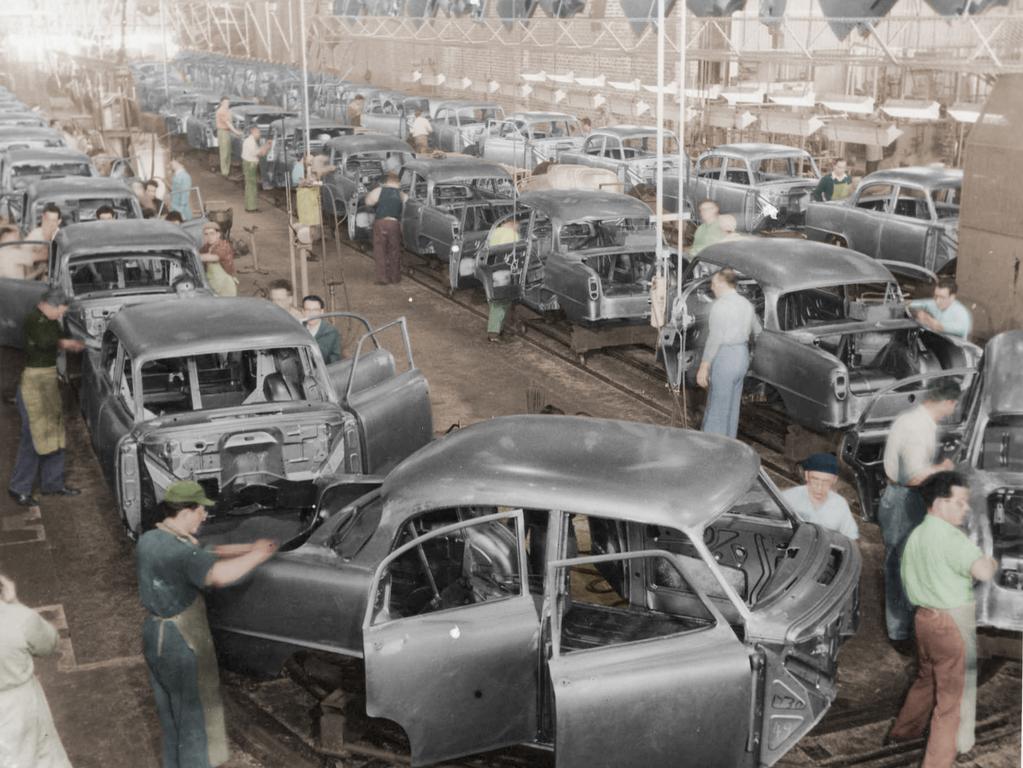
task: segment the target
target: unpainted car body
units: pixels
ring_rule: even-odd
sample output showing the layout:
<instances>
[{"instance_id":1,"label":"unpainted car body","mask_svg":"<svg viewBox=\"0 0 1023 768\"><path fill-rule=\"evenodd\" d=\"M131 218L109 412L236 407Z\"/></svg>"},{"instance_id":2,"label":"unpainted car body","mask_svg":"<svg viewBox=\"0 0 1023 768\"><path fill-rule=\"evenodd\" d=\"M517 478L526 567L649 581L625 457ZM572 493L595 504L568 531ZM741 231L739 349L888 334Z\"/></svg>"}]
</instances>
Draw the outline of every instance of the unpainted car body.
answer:
<instances>
[{"instance_id":1,"label":"unpainted car body","mask_svg":"<svg viewBox=\"0 0 1023 768\"><path fill-rule=\"evenodd\" d=\"M1023 433L1023 390L1020 386L1020 372L1023 368L1023 331L1006 331L989 340L977 372L963 371L953 376L969 387L953 415L939 425L943 455L955 461L957 470L965 474L970 490L970 509L964 529L985 554L997 560L998 569L993 580L974 584L978 625L1017 632L1023 631ZM843 447L844 459L854 471L865 519L875 519L879 498L886 483L883 466L883 450L894 415L882 409L872 408L865 412L855 428L847 434ZM928 376L920 383L931 384L937 376Z\"/></svg>"},{"instance_id":2,"label":"unpainted car body","mask_svg":"<svg viewBox=\"0 0 1023 768\"><path fill-rule=\"evenodd\" d=\"M234 162L241 162L241 154L243 141L248 138L251 127L259 127L261 131L261 137L264 142L268 137L270 126L276 121L283 119L296 117L297 113L289 111L281 107L266 105L253 105L237 106L232 105L230 110L232 124L239 134L232 134L232 158Z\"/></svg>"},{"instance_id":3,"label":"unpainted car body","mask_svg":"<svg viewBox=\"0 0 1023 768\"><path fill-rule=\"evenodd\" d=\"M595 129L588 135L580 149L561 151L557 157L558 163L579 165L612 171L622 183L627 193L639 185L655 186L657 176L656 147L657 135L656 128L641 126L622 125ZM678 175L678 142L670 132L664 132L665 144L663 160L664 173Z\"/></svg>"},{"instance_id":4,"label":"unpainted car body","mask_svg":"<svg viewBox=\"0 0 1023 768\"><path fill-rule=\"evenodd\" d=\"M166 131L169 135L187 135L188 127L188 118L193 114L194 106L197 98L202 98L206 101L212 101L218 98L218 94L210 92L199 92L197 88L183 86L172 90L170 97L164 101L158 112L164 119Z\"/></svg>"},{"instance_id":5,"label":"unpainted car body","mask_svg":"<svg viewBox=\"0 0 1023 768\"><path fill-rule=\"evenodd\" d=\"M804 150L783 145L746 143L719 146L699 156L685 185L688 209L696 212L700 202L707 199L717 202L721 212L735 215L739 231L754 232L767 228L776 228L802 225L811 193L818 183L820 174L811 156Z\"/></svg>"},{"instance_id":6,"label":"unpainted car body","mask_svg":"<svg viewBox=\"0 0 1023 768\"><path fill-rule=\"evenodd\" d=\"M884 408L894 413L919 396L919 387L888 388L922 373L975 367L981 351L969 342L925 329L910 316L895 278L883 264L850 250L799 239L746 237L709 246L700 253L700 260L714 267L731 267L740 274L739 291L752 302L764 329L757 340L747 382L766 387L764 395L779 402L791 420L817 432L852 427L879 391L886 391ZM708 332L707 323L713 299L707 276L691 280L674 303L669 324L662 329L661 348L671 385L679 386L683 375L693 382Z\"/></svg>"},{"instance_id":7,"label":"unpainted car body","mask_svg":"<svg viewBox=\"0 0 1023 768\"><path fill-rule=\"evenodd\" d=\"M222 97L215 90L207 93L196 94L191 108L191 112L186 121L186 132L188 146L194 149L206 150L218 147L218 139L215 120L215 113L218 108ZM232 108L255 104L253 100L242 97L229 96Z\"/></svg>"},{"instance_id":8,"label":"unpainted car body","mask_svg":"<svg viewBox=\"0 0 1023 768\"><path fill-rule=\"evenodd\" d=\"M843 245L878 259L906 262L934 272L954 271L958 245L959 202L963 174L961 170L936 167L912 167L879 171L865 176L851 196L841 201L811 202L807 210L805 224L808 237Z\"/></svg>"},{"instance_id":9,"label":"unpainted car body","mask_svg":"<svg viewBox=\"0 0 1023 768\"><path fill-rule=\"evenodd\" d=\"M433 131L430 138L430 145L442 151L478 155L479 151L479 139L489 120L500 120L504 118L504 109L494 102L463 100L438 101L431 104L432 110L431 118Z\"/></svg>"},{"instance_id":10,"label":"unpainted car body","mask_svg":"<svg viewBox=\"0 0 1023 768\"><path fill-rule=\"evenodd\" d=\"M139 201L131 187L124 180L104 177L67 177L54 179L43 179L30 185L22 194L21 208L22 214L19 224L23 234L27 234L40 223L43 209L47 203L54 203L61 209L63 223L67 224L95 220L97 208L107 205L113 208L116 219L142 219L142 213Z\"/></svg>"},{"instance_id":11,"label":"unpainted car body","mask_svg":"<svg viewBox=\"0 0 1023 768\"><path fill-rule=\"evenodd\" d=\"M379 487L354 501L343 484L323 491L318 513L287 528L274 512L245 520L214 514L200 535L206 544L226 543L290 530L278 555L241 584L209 595L209 621L226 659L251 670L274 673L288 656L301 648L364 658L368 715L390 719L405 729L416 767L518 743L553 748L558 768L611 765L627 768L667 768L684 756L693 765L734 768L772 765L819 721L836 695L838 648L856 630L860 557L855 545L841 535L798 520L783 504L752 449L728 438L650 425L573 417L517 416L487 420L437 440L399 465ZM576 528L589 528L592 554L575 553ZM583 587L597 570L607 581L603 597Z\"/></svg>"},{"instance_id":12,"label":"unpainted car body","mask_svg":"<svg viewBox=\"0 0 1023 768\"><path fill-rule=\"evenodd\" d=\"M21 216L22 191L29 185L44 178L59 178L73 176L84 177L99 176L88 155L69 148L13 148L0 152L0 211L11 223L17 223Z\"/></svg>"},{"instance_id":13,"label":"unpainted car body","mask_svg":"<svg viewBox=\"0 0 1023 768\"><path fill-rule=\"evenodd\" d=\"M579 122L574 116L563 113L519 112L510 114L501 120L491 120L486 130L482 132L479 139L480 155L483 159L516 167L532 170L542 163L555 161L561 152L580 149L584 140Z\"/></svg>"},{"instance_id":14,"label":"unpainted car body","mask_svg":"<svg viewBox=\"0 0 1023 768\"><path fill-rule=\"evenodd\" d=\"M414 97L399 93L380 92L366 100L361 118L361 126L369 131L398 137L405 140L410 136L411 126L416 110L421 110L426 116L430 115L430 100L425 97Z\"/></svg>"},{"instance_id":15,"label":"unpainted car body","mask_svg":"<svg viewBox=\"0 0 1023 768\"><path fill-rule=\"evenodd\" d=\"M47 119L38 113L30 111L0 111L0 126L46 127L48 123Z\"/></svg>"},{"instance_id":16,"label":"unpainted car body","mask_svg":"<svg viewBox=\"0 0 1023 768\"><path fill-rule=\"evenodd\" d=\"M364 198L371 189L379 184L384 174L393 170L396 174L404 164L413 157L409 144L395 137L372 133L360 133L354 135L338 137L326 143L330 153L330 162L336 169L325 178L321 193L321 202L327 221L339 221L346 218L349 239L369 239L372 230L373 213L364 206Z\"/></svg>"},{"instance_id":17,"label":"unpainted car body","mask_svg":"<svg viewBox=\"0 0 1023 768\"><path fill-rule=\"evenodd\" d=\"M47 147L54 148L67 146L66 140L61 132L55 129L49 128L21 126L0 126L0 152L13 148L42 148Z\"/></svg>"},{"instance_id":18,"label":"unpainted car body","mask_svg":"<svg viewBox=\"0 0 1023 768\"><path fill-rule=\"evenodd\" d=\"M268 137L272 145L266 156L260 163L262 184L267 188L283 188L291 185L291 173L295 162L303 157L307 150L312 155L329 154L327 145L330 140L342 136L352 135L354 129L334 120L319 118L311 118L308 123L310 138L306 143L306 121L301 117L288 117L273 121L269 126Z\"/></svg>"},{"instance_id":19,"label":"unpainted car body","mask_svg":"<svg viewBox=\"0 0 1023 768\"><path fill-rule=\"evenodd\" d=\"M420 371L414 367L404 320L395 321L401 331L408 364L403 372L396 371L394 356L375 344L380 328L361 338L353 357L326 366L311 334L287 312L256 298L227 299L195 297L185 302L165 301L124 309L111 320L98 351L89 350L84 359L80 401L100 465L117 498L120 515L129 533L136 535L156 523L153 513L167 486L178 479L196 480L218 499L218 511L241 517L266 509L297 519L308 514L315 505L321 481L348 474L384 473L433 437L428 387Z\"/></svg>"},{"instance_id":20,"label":"unpainted car body","mask_svg":"<svg viewBox=\"0 0 1023 768\"><path fill-rule=\"evenodd\" d=\"M510 174L500 165L463 157L431 160L420 159L408 161L402 170L402 186L409 196L402 214L402 237L405 248L420 255L432 254L448 267L449 285L453 291L474 277L476 252L488 236L494 223L513 211L515 189Z\"/></svg>"},{"instance_id":21,"label":"unpainted car body","mask_svg":"<svg viewBox=\"0 0 1023 768\"><path fill-rule=\"evenodd\" d=\"M517 198L515 214L520 238L515 243L493 246L487 243L477 251L475 275L483 285L488 299L514 299L540 312L561 309L572 323L597 324L613 322L640 323L650 320L650 283L655 267L657 232L651 220L650 208L636 198L613 192L556 190L524 193Z\"/></svg>"}]
</instances>

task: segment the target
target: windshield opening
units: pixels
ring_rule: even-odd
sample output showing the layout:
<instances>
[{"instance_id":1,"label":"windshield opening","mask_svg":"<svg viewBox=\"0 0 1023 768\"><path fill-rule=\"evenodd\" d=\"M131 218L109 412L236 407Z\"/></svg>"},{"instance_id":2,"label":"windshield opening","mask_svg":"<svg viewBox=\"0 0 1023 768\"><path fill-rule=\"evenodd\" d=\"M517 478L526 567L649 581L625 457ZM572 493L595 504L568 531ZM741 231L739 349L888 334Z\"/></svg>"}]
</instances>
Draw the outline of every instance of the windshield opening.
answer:
<instances>
[{"instance_id":1,"label":"windshield opening","mask_svg":"<svg viewBox=\"0 0 1023 768\"><path fill-rule=\"evenodd\" d=\"M71 260L68 271L74 297L85 297L95 294L122 291L141 291L159 293L169 293L174 291L174 284L181 276L186 276L196 283L202 284L194 269L194 259L184 253L164 253L160 254L120 254L103 257Z\"/></svg>"},{"instance_id":2,"label":"windshield opening","mask_svg":"<svg viewBox=\"0 0 1023 768\"><path fill-rule=\"evenodd\" d=\"M607 220L587 220L569 223L562 226L559 232L560 246L562 250L572 251L629 246L633 245L655 247L657 234L655 226L648 217L638 218L623 218Z\"/></svg>"},{"instance_id":3,"label":"windshield opening","mask_svg":"<svg viewBox=\"0 0 1023 768\"><path fill-rule=\"evenodd\" d=\"M136 213L137 202L133 196L124 198L112 198L64 200L37 200L33 206L33 219L36 225L40 223L43 209L48 202L55 202L61 208L63 221L76 223L94 221L97 217L96 213L99 208L106 206L113 208L115 219L128 219L137 218Z\"/></svg>"},{"instance_id":4,"label":"windshield opening","mask_svg":"<svg viewBox=\"0 0 1023 768\"><path fill-rule=\"evenodd\" d=\"M817 170L811 158L806 154L798 154L790 156L754 159L749 162L754 175L755 183L766 183L794 178L802 178L815 179L819 177Z\"/></svg>"},{"instance_id":5,"label":"windshield opening","mask_svg":"<svg viewBox=\"0 0 1023 768\"><path fill-rule=\"evenodd\" d=\"M656 133L647 135L631 137L622 140L622 160L656 154L657 148ZM664 155L677 155L679 151L677 139L668 133L664 138L663 151Z\"/></svg>"},{"instance_id":6,"label":"windshield opening","mask_svg":"<svg viewBox=\"0 0 1023 768\"><path fill-rule=\"evenodd\" d=\"M531 138L536 139L558 138L576 136L581 134L581 129L577 120L573 120L564 119L560 120L541 121L529 123L527 127Z\"/></svg>"}]
</instances>

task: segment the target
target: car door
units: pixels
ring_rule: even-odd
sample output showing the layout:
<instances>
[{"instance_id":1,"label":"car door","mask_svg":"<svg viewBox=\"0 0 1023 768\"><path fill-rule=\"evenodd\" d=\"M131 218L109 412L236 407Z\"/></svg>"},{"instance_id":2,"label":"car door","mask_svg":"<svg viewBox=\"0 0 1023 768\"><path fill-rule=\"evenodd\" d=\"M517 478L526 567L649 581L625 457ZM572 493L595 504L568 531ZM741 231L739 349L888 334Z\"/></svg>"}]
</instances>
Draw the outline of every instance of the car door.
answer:
<instances>
[{"instance_id":1,"label":"car door","mask_svg":"<svg viewBox=\"0 0 1023 768\"><path fill-rule=\"evenodd\" d=\"M739 229L743 231L750 231L752 226L752 214L748 199L751 194L755 194L750 184L751 176L747 161L743 158L727 157L725 162L721 176L716 185L712 199L719 204L720 212L731 214L736 217Z\"/></svg>"},{"instance_id":2,"label":"car door","mask_svg":"<svg viewBox=\"0 0 1023 768\"><path fill-rule=\"evenodd\" d=\"M719 181L725 163L723 157L710 153L706 153L697 159L695 173L690 176L686 186L687 190L688 201L694 211L698 211L699 203L706 199L717 200Z\"/></svg>"},{"instance_id":3,"label":"car door","mask_svg":"<svg viewBox=\"0 0 1023 768\"><path fill-rule=\"evenodd\" d=\"M395 550L376 569L363 628L367 715L389 719L401 725L410 740L412 766L417 766L533 740L536 733L539 612L536 599L528 592L523 511L517 509L451 523L423 534Z\"/></svg>"},{"instance_id":4,"label":"car door","mask_svg":"<svg viewBox=\"0 0 1023 768\"><path fill-rule=\"evenodd\" d=\"M902 183L896 189L894 195L894 204L890 215L885 218L879 240L879 248L876 258L894 261L903 261L935 271L934 263L935 249L931 247L928 261L928 246L930 232L934 229L935 218L927 191L923 187Z\"/></svg>"},{"instance_id":5,"label":"car door","mask_svg":"<svg viewBox=\"0 0 1023 768\"><path fill-rule=\"evenodd\" d=\"M952 369L921 374L903 379L878 392L865 408L855 426L844 434L842 444L842 458L854 473L864 519L876 520L879 499L887 483L883 462L885 445L892 423L903 412L920 403L922 393L940 379L951 378L960 382L967 394L961 397L953 414L939 424L940 446L938 460L943 456L953 457L959 447L971 408L971 401L977 394L971 385L979 379L975 369Z\"/></svg>"},{"instance_id":6,"label":"car door","mask_svg":"<svg viewBox=\"0 0 1023 768\"><path fill-rule=\"evenodd\" d=\"M857 191L855 199L850 206L843 206L845 217L842 234L845 238L848 247L875 258L879 258L881 253L882 233L891 214L895 189L891 183L881 181L862 184Z\"/></svg>"},{"instance_id":7,"label":"car door","mask_svg":"<svg viewBox=\"0 0 1023 768\"><path fill-rule=\"evenodd\" d=\"M706 598L691 573L699 558L682 558L665 550L655 549L562 559L549 562L543 618L542 652L547 661L548 685L554 699L555 768L669 768L681 763L709 768L735 768L754 764L756 712L754 673L751 655L717 607ZM653 601L668 587L686 590L686 608L665 608ZM585 587L594 582L594 574L622 573L625 577L597 583L595 591ZM656 584L646 588L648 574Z\"/></svg>"},{"instance_id":8,"label":"car door","mask_svg":"<svg viewBox=\"0 0 1023 768\"><path fill-rule=\"evenodd\" d=\"M90 435L95 453L109 487L118 493L117 466L120 459L119 451L122 440L130 433L135 421L135 380L131 359L122 349L108 369L95 378L97 389L93 394L98 403L90 429Z\"/></svg>"},{"instance_id":9,"label":"car door","mask_svg":"<svg viewBox=\"0 0 1023 768\"><path fill-rule=\"evenodd\" d=\"M586 140L581 152L573 153L567 153L575 159L574 162L591 167L597 167L604 168L608 166L604 156L606 140L604 135L591 135Z\"/></svg>"},{"instance_id":10,"label":"car door","mask_svg":"<svg viewBox=\"0 0 1023 768\"><path fill-rule=\"evenodd\" d=\"M454 139L457 134L457 122L454 110L447 108L441 108L432 121L433 131L430 137L430 143L436 148L443 151L456 152L461 151L461 147L456 146Z\"/></svg>"}]
</instances>

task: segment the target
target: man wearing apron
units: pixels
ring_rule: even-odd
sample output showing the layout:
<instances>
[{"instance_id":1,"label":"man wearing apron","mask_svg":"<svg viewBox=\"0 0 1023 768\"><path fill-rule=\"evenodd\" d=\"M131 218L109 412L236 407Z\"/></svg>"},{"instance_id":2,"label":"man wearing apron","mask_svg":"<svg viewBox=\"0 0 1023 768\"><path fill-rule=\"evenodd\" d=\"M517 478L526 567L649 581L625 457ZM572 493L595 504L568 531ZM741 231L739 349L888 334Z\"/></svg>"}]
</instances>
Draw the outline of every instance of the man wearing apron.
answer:
<instances>
[{"instance_id":1,"label":"man wearing apron","mask_svg":"<svg viewBox=\"0 0 1023 768\"><path fill-rule=\"evenodd\" d=\"M835 201L847 198L852 193L852 179L848 172L847 162L843 159L839 159L835 163L830 173L824 175L811 195L812 199L816 201Z\"/></svg>"},{"instance_id":2,"label":"man wearing apron","mask_svg":"<svg viewBox=\"0 0 1023 768\"><path fill-rule=\"evenodd\" d=\"M31 495L38 474L43 495L77 496L80 491L66 486L64 480L64 458L65 436L62 402L57 373L57 357L60 350L80 352L85 348L83 342L65 337L60 323L70 301L61 288L50 288L34 309L27 315L24 325L25 347L25 364L15 400L21 417L21 431L14 471L9 484L9 495L20 506L38 506L38 501Z\"/></svg>"},{"instance_id":3,"label":"man wearing apron","mask_svg":"<svg viewBox=\"0 0 1023 768\"><path fill-rule=\"evenodd\" d=\"M206 507L214 503L194 480L171 483L160 506L163 520L139 539L137 550L137 569L141 602L149 613L143 625L143 647L161 725L164 768L205 768L225 763L229 757L217 665L202 592L206 587L221 587L235 583L273 555L276 545L267 539L248 544L222 545L209 550L201 547L195 537L206 516Z\"/></svg>"},{"instance_id":4,"label":"man wearing apron","mask_svg":"<svg viewBox=\"0 0 1023 768\"><path fill-rule=\"evenodd\" d=\"M928 478L918 489L928 510L925 518L910 534L902 555L901 576L906 595L916 609L915 632L919 660L918 675L890 732L889 739L896 742L919 738L929 724L930 730L922 768L947 768L956 760L956 753L968 753L974 744L976 680L976 634L973 580L991 581L997 569L997 561L984 555L961 529L969 510L969 495L965 479L957 472L941 471Z\"/></svg>"}]
</instances>

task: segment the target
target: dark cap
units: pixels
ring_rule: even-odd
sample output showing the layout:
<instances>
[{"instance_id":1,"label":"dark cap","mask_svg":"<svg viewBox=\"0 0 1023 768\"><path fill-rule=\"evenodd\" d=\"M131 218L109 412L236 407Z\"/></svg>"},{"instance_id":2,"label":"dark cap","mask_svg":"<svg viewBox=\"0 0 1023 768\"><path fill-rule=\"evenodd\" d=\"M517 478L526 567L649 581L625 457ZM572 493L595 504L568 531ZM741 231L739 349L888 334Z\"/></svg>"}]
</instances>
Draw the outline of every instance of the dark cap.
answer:
<instances>
[{"instance_id":1,"label":"dark cap","mask_svg":"<svg viewBox=\"0 0 1023 768\"><path fill-rule=\"evenodd\" d=\"M164 498L164 501L172 503L182 503L200 505L206 507L213 506L215 502L207 497L204 490L200 484L194 481L176 481L167 487Z\"/></svg>"},{"instance_id":2,"label":"dark cap","mask_svg":"<svg viewBox=\"0 0 1023 768\"><path fill-rule=\"evenodd\" d=\"M819 472L837 475L839 474L839 469L837 457L831 453L814 453L802 461L801 465L804 470L808 472Z\"/></svg>"}]
</instances>

